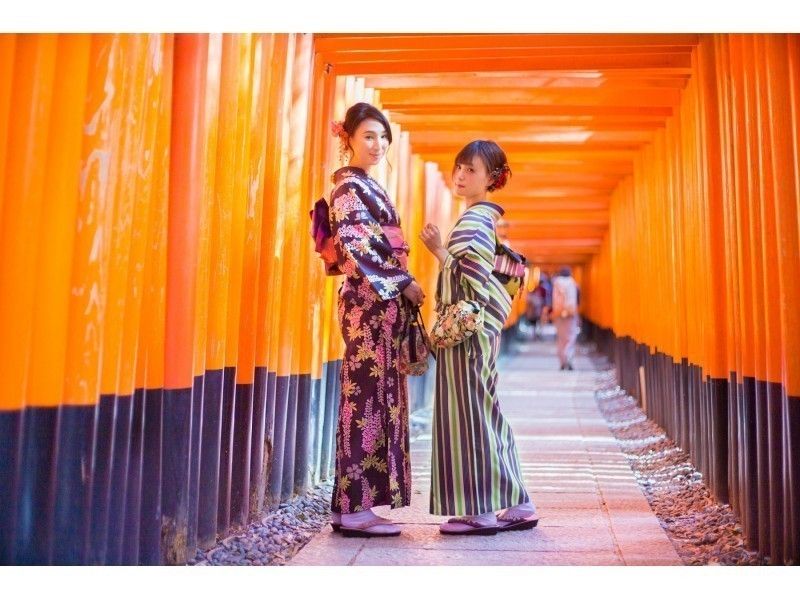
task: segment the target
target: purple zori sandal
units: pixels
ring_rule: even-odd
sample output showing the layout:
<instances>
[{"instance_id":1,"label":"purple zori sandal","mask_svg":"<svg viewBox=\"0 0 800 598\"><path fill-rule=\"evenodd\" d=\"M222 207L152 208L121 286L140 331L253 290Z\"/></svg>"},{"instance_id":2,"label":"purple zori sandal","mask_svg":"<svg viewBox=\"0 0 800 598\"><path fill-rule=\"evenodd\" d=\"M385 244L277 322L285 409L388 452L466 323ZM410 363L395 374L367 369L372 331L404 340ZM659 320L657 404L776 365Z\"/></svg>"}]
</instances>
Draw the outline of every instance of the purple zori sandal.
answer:
<instances>
[{"instance_id":1,"label":"purple zori sandal","mask_svg":"<svg viewBox=\"0 0 800 598\"><path fill-rule=\"evenodd\" d=\"M377 520L370 520L369 522L371 525L384 524L388 525L393 524L392 520L387 518L379 517L378 516ZM343 525L339 522L330 521L332 522L330 524L334 532L339 532L342 526Z\"/></svg>"},{"instance_id":2,"label":"purple zori sandal","mask_svg":"<svg viewBox=\"0 0 800 598\"><path fill-rule=\"evenodd\" d=\"M498 527L498 531L514 531L531 529L537 526L539 519L539 515L535 513L526 517L516 516L497 516Z\"/></svg>"},{"instance_id":3,"label":"purple zori sandal","mask_svg":"<svg viewBox=\"0 0 800 598\"><path fill-rule=\"evenodd\" d=\"M440 533L447 535L483 535L481 536L495 535L499 529L497 525L486 525L469 517L455 517L450 519L439 527Z\"/></svg>"},{"instance_id":4,"label":"purple zori sandal","mask_svg":"<svg viewBox=\"0 0 800 598\"><path fill-rule=\"evenodd\" d=\"M401 531L397 525L391 521L381 517L378 517L362 523L346 527L340 524L338 531L345 537L391 537L400 535ZM383 526L383 530L374 529Z\"/></svg>"}]
</instances>

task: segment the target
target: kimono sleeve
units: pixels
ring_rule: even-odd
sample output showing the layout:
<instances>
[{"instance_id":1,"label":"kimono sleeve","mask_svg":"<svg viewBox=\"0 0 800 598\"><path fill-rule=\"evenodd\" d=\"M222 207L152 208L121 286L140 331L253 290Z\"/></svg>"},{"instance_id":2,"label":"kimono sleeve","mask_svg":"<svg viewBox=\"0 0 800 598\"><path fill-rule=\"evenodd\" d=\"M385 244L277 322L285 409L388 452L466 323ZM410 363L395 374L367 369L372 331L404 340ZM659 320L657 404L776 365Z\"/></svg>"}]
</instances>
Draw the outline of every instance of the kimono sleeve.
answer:
<instances>
[{"instance_id":1,"label":"kimono sleeve","mask_svg":"<svg viewBox=\"0 0 800 598\"><path fill-rule=\"evenodd\" d=\"M462 287L470 293L472 298L483 307L491 300L487 284L489 278L494 267L495 235L491 220L487 218L471 218L459 224L451 237L451 241L448 248L450 255L446 258L442 268L451 270L456 276Z\"/></svg>"},{"instance_id":2,"label":"kimono sleeve","mask_svg":"<svg viewBox=\"0 0 800 598\"><path fill-rule=\"evenodd\" d=\"M388 300L397 297L414 279L409 273L402 269L380 224L371 213L367 206L368 199L362 196L363 191L353 184L346 184L336 190L331 202L331 227L335 245L340 256L342 272L349 277L365 277L381 299Z\"/></svg>"}]
</instances>

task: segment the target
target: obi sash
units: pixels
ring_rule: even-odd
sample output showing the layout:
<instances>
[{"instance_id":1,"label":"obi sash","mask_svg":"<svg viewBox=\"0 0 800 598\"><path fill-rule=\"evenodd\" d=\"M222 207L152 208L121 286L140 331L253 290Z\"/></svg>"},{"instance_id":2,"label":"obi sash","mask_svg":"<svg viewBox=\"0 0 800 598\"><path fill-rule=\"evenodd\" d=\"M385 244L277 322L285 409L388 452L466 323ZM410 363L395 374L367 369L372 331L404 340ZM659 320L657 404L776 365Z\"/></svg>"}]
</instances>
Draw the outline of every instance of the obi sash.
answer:
<instances>
[{"instance_id":1,"label":"obi sash","mask_svg":"<svg viewBox=\"0 0 800 598\"><path fill-rule=\"evenodd\" d=\"M326 274L330 276L340 275L342 273L338 266L336 252L334 246L329 219L329 213L328 204L323 196L315 203L314 207L310 212L310 216L312 223L310 232L315 244L315 250L323 261Z\"/></svg>"},{"instance_id":2,"label":"obi sash","mask_svg":"<svg viewBox=\"0 0 800 598\"><path fill-rule=\"evenodd\" d=\"M496 246L496 252L494 258L494 265L493 272L498 273L513 278L521 278L525 276L525 268L526 260L525 256L517 253L507 246L498 242Z\"/></svg>"},{"instance_id":3,"label":"obi sash","mask_svg":"<svg viewBox=\"0 0 800 598\"><path fill-rule=\"evenodd\" d=\"M407 271L408 267L407 262L410 249L404 239L400 226L390 225L382 225L382 229L388 240L393 250L395 256L398 260L402 268Z\"/></svg>"}]
</instances>

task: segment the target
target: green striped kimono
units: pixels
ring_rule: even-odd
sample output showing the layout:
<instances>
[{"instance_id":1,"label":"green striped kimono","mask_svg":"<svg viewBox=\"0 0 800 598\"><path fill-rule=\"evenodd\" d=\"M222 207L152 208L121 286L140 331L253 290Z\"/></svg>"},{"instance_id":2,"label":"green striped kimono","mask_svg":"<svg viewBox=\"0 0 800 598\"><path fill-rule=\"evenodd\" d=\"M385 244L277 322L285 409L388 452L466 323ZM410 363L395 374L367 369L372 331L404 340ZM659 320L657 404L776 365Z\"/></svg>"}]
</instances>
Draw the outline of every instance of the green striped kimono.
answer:
<instances>
[{"instance_id":1,"label":"green striped kimono","mask_svg":"<svg viewBox=\"0 0 800 598\"><path fill-rule=\"evenodd\" d=\"M497 397L497 360L502 328L511 310L511 298L492 272L496 245L495 224L504 211L495 204L484 201L473 205L462 214L451 233L447 245L450 254L443 264L438 283L437 298L445 303L453 303L460 299L477 300L484 308L484 328L464 342L451 349L438 349L432 439L431 514L467 516L503 509L526 502L529 498L524 486L518 456L511 429L501 412Z\"/></svg>"}]
</instances>

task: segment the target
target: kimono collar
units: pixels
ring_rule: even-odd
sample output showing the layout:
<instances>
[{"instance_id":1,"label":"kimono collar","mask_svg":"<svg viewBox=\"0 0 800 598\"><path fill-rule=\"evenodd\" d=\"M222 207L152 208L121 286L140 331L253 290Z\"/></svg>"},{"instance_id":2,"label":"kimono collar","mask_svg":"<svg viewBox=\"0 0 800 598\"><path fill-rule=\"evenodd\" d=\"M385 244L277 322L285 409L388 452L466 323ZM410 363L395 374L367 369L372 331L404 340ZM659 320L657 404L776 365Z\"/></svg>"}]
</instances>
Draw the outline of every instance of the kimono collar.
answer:
<instances>
[{"instance_id":1,"label":"kimono collar","mask_svg":"<svg viewBox=\"0 0 800 598\"><path fill-rule=\"evenodd\" d=\"M336 183L344 177L353 175L366 178L368 175L366 171L358 167L350 166L345 166L335 171L331 177L333 182Z\"/></svg>"},{"instance_id":2,"label":"kimono collar","mask_svg":"<svg viewBox=\"0 0 800 598\"><path fill-rule=\"evenodd\" d=\"M488 201L479 201L471 207L482 206L489 209L492 215L492 217L496 222L505 213L504 209L500 206L492 202Z\"/></svg>"}]
</instances>

